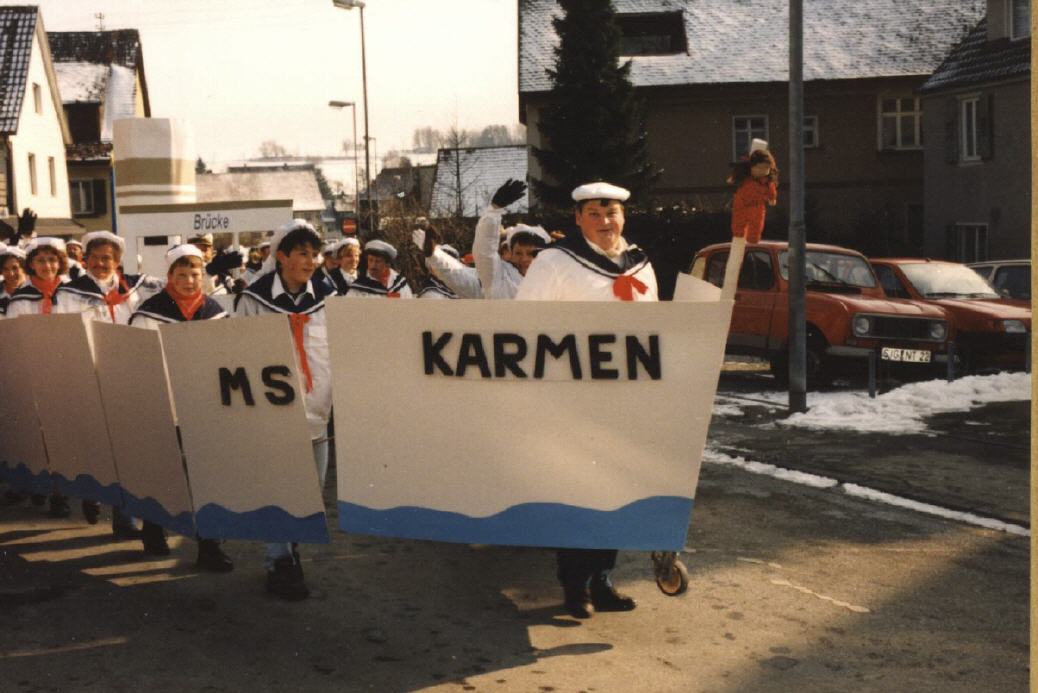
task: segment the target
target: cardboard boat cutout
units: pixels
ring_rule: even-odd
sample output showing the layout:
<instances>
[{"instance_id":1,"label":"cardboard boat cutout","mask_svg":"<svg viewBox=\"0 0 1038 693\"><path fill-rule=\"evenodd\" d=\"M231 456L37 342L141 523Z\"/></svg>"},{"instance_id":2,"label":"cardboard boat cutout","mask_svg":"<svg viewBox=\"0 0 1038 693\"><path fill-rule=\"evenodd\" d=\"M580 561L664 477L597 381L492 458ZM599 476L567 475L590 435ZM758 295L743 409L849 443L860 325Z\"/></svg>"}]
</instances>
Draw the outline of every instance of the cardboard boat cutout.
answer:
<instances>
[{"instance_id":1,"label":"cardboard boat cutout","mask_svg":"<svg viewBox=\"0 0 1038 693\"><path fill-rule=\"evenodd\" d=\"M44 495L52 492L53 484L49 470L49 464L37 413L34 392L34 378L39 377L29 363L30 352L33 347L28 340L29 322L17 320L0 320L0 363L4 364L0 381L0 475L16 490Z\"/></svg>"}]
</instances>

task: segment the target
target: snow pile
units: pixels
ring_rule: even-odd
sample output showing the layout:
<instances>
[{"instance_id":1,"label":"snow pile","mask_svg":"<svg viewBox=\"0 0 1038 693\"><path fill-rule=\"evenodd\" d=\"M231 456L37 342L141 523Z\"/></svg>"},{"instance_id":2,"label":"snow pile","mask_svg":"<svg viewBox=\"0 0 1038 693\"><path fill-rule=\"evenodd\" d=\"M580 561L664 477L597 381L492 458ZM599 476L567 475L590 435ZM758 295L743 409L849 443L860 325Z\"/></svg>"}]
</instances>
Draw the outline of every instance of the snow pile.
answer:
<instances>
[{"instance_id":1,"label":"snow pile","mask_svg":"<svg viewBox=\"0 0 1038 693\"><path fill-rule=\"evenodd\" d=\"M111 67L105 106L105 119L101 139L106 142L111 141L114 121L121 119L132 117L136 114L136 72L132 69L114 64Z\"/></svg>"},{"instance_id":2,"label":"snow pile","mask_svg":"<svg viewBox=\"0 0 1038 693\"><path fill-rule=\"evenodd\" d=\"M897 434L921 433L926 431L925 419L941 413L966 412L987 403L1030 400L1031 386L1030 373L1001 373L988 376L969 376L949 383L939 380L908 384L872 399L864 392L811 393L808 398L809 412L792 415L775 423L782 426L822 430L834 429Z\"/></svg>"},{"instance_id":3,"label":"snow pile","mask_svg":"<svg viewBox=\"0 0 1038 693\"><path fill-rule=\"evenodd\" d=\"M840 484L837 480L831 478L779 467L770 464L747 460L742 457L733 457L719 451L708 448L703 452L703 460L711 463L736 467L755 474L770 476L775 478L816 488L831 488Z\"/></svg>"}]
</instances>

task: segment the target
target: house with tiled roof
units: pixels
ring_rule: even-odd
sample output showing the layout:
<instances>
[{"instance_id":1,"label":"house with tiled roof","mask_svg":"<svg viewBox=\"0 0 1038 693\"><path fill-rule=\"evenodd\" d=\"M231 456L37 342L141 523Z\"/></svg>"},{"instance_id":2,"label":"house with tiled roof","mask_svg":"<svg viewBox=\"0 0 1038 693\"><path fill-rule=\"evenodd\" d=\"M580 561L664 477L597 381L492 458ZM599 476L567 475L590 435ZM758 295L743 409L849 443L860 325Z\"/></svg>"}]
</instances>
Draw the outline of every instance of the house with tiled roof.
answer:
<instances>
[{"instance_id":1,"label":"house with tiled roof","mask_svg":"<svg viewBox=\"0 0 1038 693\"><path fill-rule=\"evenodd\" d=\"M1030 257L1031 216L1030 97L1030 4L1028 0L987 0L987 14L948 55L919 91L923 107L925 132L933 134L924 141L925 176L924 181L926 255L965 262Z\"/></svg>"},{"instance_id":2,"label":"house with tiled roof","mask_svg":"<svg viewBox=\"0 0 1038 693\"><path fill-rule=\"evenodd\" d=\"M48 36L62 100L72 139L66 151L70 182L70 195L74 218L89 230L107 229L118 232L118 221L113 214L114 198L112 149L113 123L120 118L150 117L151 112L140 37L136 28L108 31L49 32Z\"/></svg>"},{"instance_id":3,"label":"house with tiled roof","mask_svg":"<svg viewBox=\"0 0 1038 693\"><path fill-rule=\"evenodd\" d=\"M527 145L462 148L439 149L429 211L431 217L478 217L487 206L494 192L509 179L526 180L530 157ZM528 194L510 207L510 212L527 212L529 206Z\"/></svg>"},{"instance_id":4,"label":"house with tiled roof","mask_svg":"<svg viewBox=\"0 0 1038 693\"><path fill-rule=\"evenodd\" d=\"M0 219L17 228L16 214L29 207L38 215L37 234L66 236L80 233L84 230L70 219L69 187L65 159L65 146L70 140L69 130L62 110L58 84L41 15L36 6L0 6L0 159Z\"/></svg>"},{"instance_id":5,"label":"house with tiled roof","mask_svg":"<svg viewBox=\"0 0 1038 693\"><path fill-rule=\"evenodd\" d=\"M984 15L984 0L804 0L805 157L809 241L837 241L875 252L906 252L923 244L923 113L917 91L966 32ZM630 79L646 107L649 156L661 173L645 206L682 203L698 209L721 210L732 194L725 181L731 163L745 154L753 137L768 140L781 170L788 166L788 1L779 0L613 0L617 23L622 33L621 61L631 60ZM541 111L551 98L551 70L558 39L551 20L562 13L555 0L519 0L518 20L520 120L526 124L529 144L543 147L538 126ZM783 180L778 208L769 214L768 238L785 238L788 214ZM541 175L536 160L530 159L531 177Z\"/></svg>"}]
</instances>

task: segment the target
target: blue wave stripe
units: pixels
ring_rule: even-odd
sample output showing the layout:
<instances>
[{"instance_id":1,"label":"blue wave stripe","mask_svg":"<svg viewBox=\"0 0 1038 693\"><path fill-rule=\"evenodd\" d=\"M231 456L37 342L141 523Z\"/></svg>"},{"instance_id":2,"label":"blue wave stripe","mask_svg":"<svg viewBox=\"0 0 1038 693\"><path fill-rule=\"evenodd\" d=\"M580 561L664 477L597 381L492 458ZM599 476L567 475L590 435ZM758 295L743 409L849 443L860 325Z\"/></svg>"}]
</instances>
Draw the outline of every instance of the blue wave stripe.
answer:
<instances>
[{"instance_id":1,"label":"blue wave stripe","mask_svg":"<svg viewBox=\"0 0 1038 693\"><path fill-rule=\"evenodd\" d=\"M614 548L636 550L679 550L683 549L694 500L689 497L657 496L636 501L611 512L553 503L526 503L513 506L492 516L475 518L459 513L416 507L400 507L384 510L376 510L339 500L339 527L345 532L381 536L463 543L581 548Z\"/></svg>"},{"instance_id":2,"label":"blue wave stripe","mask_svg":"<svg viewBox=\"0 0 1038 693\"><path fill-rule=\"evenodd\" d=\"M19 463L13 466L6 462L0 462L0 477L16 490L45 495L50 494L53 488L53 481L49 472L45 470L34 474L24 463Z\"/></svg>"},{"instance_id":3,"label":"blue wave stripe","mask_svg":"<svg viewBox=\"0 0 1038 693\"><path fill-rule=\"evenodd\" d=\"M301 518L295 517L280 507L268 506L255 510L239 513L227 509L215 503L208 503L196 512L195 519L199 535L205 538L255 540L274 542L327 543L330 539L324 512Z\"/></svg>"},{"instance_id":4,"label":"blue wave stripe","mask_svg":"<svg viewBox=\"0 0 1038 693\"><path fill-rule=\"evenodd\" d=\"M56 483L56 487L59 493L83 499L96 501L111 506L122 508L124 504L124 500L122 490L119 484L115 483L103 486L91 475L83 474L78 475L74 480L69 480L59 473L51 473Z\"/></svg>"},{"instance_id":5,"label":"blue wave stripe","mask_svg":"<svg viewBox=\"0 0 1038 693\"><path fill-rule=\"evenodd\" d=\"M123 488L125 503L124 512L129 515L147 520L187 537L195 537L195 531L193 514L189 511L182 512L174 516L169 513L162 504L152 497L139 498Z\"/></svg>"}]
</instances>

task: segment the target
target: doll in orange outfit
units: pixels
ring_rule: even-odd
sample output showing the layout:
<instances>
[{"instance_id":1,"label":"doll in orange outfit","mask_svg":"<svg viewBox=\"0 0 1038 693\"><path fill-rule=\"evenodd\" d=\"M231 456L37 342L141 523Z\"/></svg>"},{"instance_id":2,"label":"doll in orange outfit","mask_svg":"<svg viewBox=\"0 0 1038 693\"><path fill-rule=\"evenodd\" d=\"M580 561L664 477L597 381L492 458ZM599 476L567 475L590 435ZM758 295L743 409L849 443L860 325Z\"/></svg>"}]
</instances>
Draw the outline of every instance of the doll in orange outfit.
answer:
<instances>
[{"instance_id":1,"label":"doll in orange outfit","mask_svg":"<svg viewBox=\"0 0 1038 693\"><path fill-rule=\"evenodd\" d=\"M760 241L765 222L767 206L774 206L777 202L778 169L765 141L754 139L748 156L734 166L727 181L737 187L732 204L732 241L721 298L733 298L746 243L754 244Z\"/></svg>"}]
</instances>

